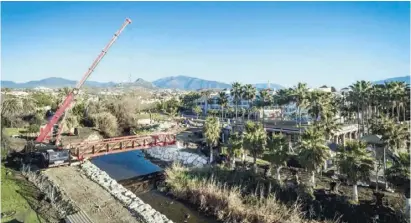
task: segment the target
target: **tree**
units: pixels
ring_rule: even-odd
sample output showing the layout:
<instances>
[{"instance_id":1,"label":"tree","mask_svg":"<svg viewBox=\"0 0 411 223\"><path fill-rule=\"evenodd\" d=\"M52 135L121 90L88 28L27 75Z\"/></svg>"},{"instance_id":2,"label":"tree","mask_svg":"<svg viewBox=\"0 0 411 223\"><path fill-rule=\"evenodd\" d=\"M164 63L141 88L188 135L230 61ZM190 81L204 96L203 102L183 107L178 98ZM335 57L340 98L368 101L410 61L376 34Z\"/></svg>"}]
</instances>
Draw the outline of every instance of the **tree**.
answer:
<instances>
[{"instance_id":1,"label":"tree","mask_svg":"<svg viewBox=\"0 0 411 223\"><path fill-rule=\"evenodd\" d=\"M256 96L256 89L253 85L249 84L247 84L243 86L243 95L244 99L248 101L248 114L247 118L249 121L251 111L252 103Z\"/></svg>"},{"instance_id":2,"label":"tree","mask_svg":"<svg viewBox=\"0 0 411 223\"><path fill-rule=\"evenodd\" d=\"M386 173L385 173L387 181L394 185L398 188L404 193L406 198L405 209L406 213L409 213L410 209L410 158L410 154L408 150L407 152L403 152L399 153L399 158L395 161L391 167L387 169Z\"/></svg>"},{"instance_id":3,"label":"tree","mask_svg":"<svg viewBox=\"0 0 411 223\"><path fill-rule=\"evenodd\" d=\"M97 128L99 129L101 133L107 137L112 137L117 135L118 130L118 126L116 117L110 113L106 112L102 112L102 113L93 114L91 117L92 120L96 127Z\"/></svg>"},{"instance_id":4,"label":"tree","mask_svg":"<svg viewBox=\"0 0 411 223\"><path fill-rule=\"evenodd\" d=\"M86 114L86 104L83 102L77 101L73 107L72 107L70 111L73 116L77 117L77 118L79 122L83 122L84 119Z\"/></svg>"},{"instance_id":5,"label":"tree","mask_svg":"<svg viewBox=\"0 0 411 223\"><path fill-rule=\"evenodd\" d=\"M337 164L341 173L346 175L348 180L353 184L353 195L352 197L353 201L358 202L358 191L357 186L359 181L363 181L368 180L371 173L374 167L374 161L371 156L367 149L367 145L360 141L348 141L345 147L342 147L338 153L337 158Z\"/></svg>"},{"instance_id":6,"label":"tree","mask_svg":"<svg viewBox=\"0 0 411 223\"><path fill-rule=\"evenodd\" d=\"M201 92L201 95L204 99L205 104L204 107L204 111L206 115L208 111L209 98L210 99L211 94L211 90L205 90Z\"/></svg>"},{"instance_id":7,"label":"tree","mask_svg":"<svg viewBox=\"0 0 411 223\"><path fill-rule=\"evenodd\" d=\"M107 109L111 114L115 116L118 123L118 127L119 127L125 132L129 132L131 128L133 128L137 125L137 121L136 116L138 108L138 105L132 97L125 96L118 99L114 99L107 101L106 105Z\"/></svg>"},{"instance_id":8,"label":"tree","mask_svg":"<svg viewBox=\"0 0 411 223\"><path fill-rule=\"evenodd\" d=\"M52 106L57 103L55 103L52 96L42 92L36 92L31 95L33 96L31 96L35 103L37 107L41 108L47 106Z\"/></svg>"},{"instance_id":9,"label":"tree","mask_svg":"<svg viewBox=\"0 0 411 223\"><path fill-rule=\"evenodd\" d=\"M262 118L263 128L264 126L264 118L265 120L264 110L267 105L269 105L270 98L269 91L267 90L263 90L259 92L258 105L262 110Z\"/></svg>"},{"instance_id":10,"label":"tree","mask_svg":"<svg viewBox=\"0 0 411 223\"><path fill-rule=\"evenodd\" d=\"M272 138L268 141L268 157L267 155L268 161L272 164L278 169L276 171L277 175L277 179L280 183L281 181L281 176L280 172L283 167L286 166L286 163L289 158L289 153L288 144L287 140L285 136L281 134L278 135L274 134Z\"/></svg>"},{"instance_id":11,"label":"tree","mask_svg":"<svg viewBox=\"0 0 411 223\"><path fill-rule=\"evenodd\" d=\"M199 115L202 111L201 107L197 105L197 107L196 105L193 109L193 111L196 115L198 120L199 116Z\"/></svg>"},{"instance_id":12,"label":"tree","mask_svg":"<svg viewBox=\"0 0 411 223\"><path fill-rule=\"evenodd\" d=\"M31 115L35 112L36 108L34 101L30 98L22 98L22 99L14 97L10 97L6 96L8 97L2 101L1 108L2 127L4 126L2 125L13 127L16 122L23 116Z\"/></svg>"},{"instance_id":13,"label":"tree","mask_svg":"<svg viewBox=\"0 0 411 223\"><path fill-rule=\"evenodd\" d=\"M238 118L238 105L242 98L243 89L242 88L241 84L238 82L234 82L230 91L231 96L233 97L233 101L235 105L235 116L237 120Z\"/></svg>"},{"instance_id":14,"label":"tree","mask_svg":"<svg viewBox=\"0 0 411 223\"><path fill-rule=\"evenodd\" d=\"M29 125L29 126L27 130L27 133L31 134L36 133L38 133L40 130L40 125L36 124L33 124Z\"/></svg>"},{"instance_id":15,"label":"tree","mask_svg":"<svg viewBox=\"0 0 411 223\"><path fill-rule=\"evenodd\" d=\"M348 98L355 107L357 111L357 122L360 132L361 132L360 137L364 134L364 125L365 115L365 111L368 106L369 93L372 87L371 83L367 81L358 81L352 85L349 86L350 90L348 97Z\"/></svg>"},{"instance_id":16,"label":"tree","mask_svg":"<svg viewBox=\"0 0 411 223\"><path fill-rule=\"evenodd\" d=\"M329 148L325 144L324 136L324 132L319 130L318 126L311 126L306 129L301 138L302 138L299 144L299 152L298 157L300 164L306 168L307 170L311 172L311 182L313 187L315 187L315 172L319 170L325 162L330 154Z\"/></svg>"},{"instance_id":17,"label":"tree","mask_svg":"<svg viewBox=\"0 0 411 223\"><path fill-rule=\"evenodd\" d=\"M227 107L228 103L228 94L227 96L226 92L220 92L219 94L218 101L219 106L220 104L221 110L221 117L224 118L224 108Z\"/></svg>"},{"instance_id":18,"label":"tree","mask_svg":"<svg viewBox=\"0 0 411 223\"><path fill-rule=\"evenodd\" d=\"M249 151L249 152L253 157L253 161L254 171L257 172L257 157L261 155L263 152L265 148L266 144L266 132L260 123L256 123L249 121L248 120L245 124L245 130L244 139L245 149Z\"/></svg>"},{"instance_id":19,"label":"tree","mask_svg":"<svg viewBox=\"0 0 411 223\"><path fill-rule=\"evenodd\" d=\"M280 106L281 110L281 120L285 119L284 118L284 107L289 104L292 100L292 89L280 89L276 94L274 97L275 98L274 101Z\"/></svg>"},{"instance_id":20,"label":"tree","mask_svg":"<svg viewBox=\"0 0 411 223\"><path fill-rule=\"evenodd\" d=\"M298 112L299 125L300 131L300 136L302 131L301 126L302 119L301 114L301 110L307 106L307 93L308 91L307 84L303 83L298 83L296 87L295 86L292 92L294 102L295 101ZM300 139L302 138L300 137L299 137Z\"/></svg>"},{"instance_id":21,"label":"tree","mask_svg":"<svg viewBox=\"0 0 411 223\"><path fill-rule=\"evenodd\" d=\"M204 131L204 136L209 147L210 151L210 158L209 163L211 164L213 161L213 146L214 148L217 144L220 137L221 129L219 121L216 117L210 116L208 116L205 122L203 133Z\"/></svg>"},{"instance_id":22,"label":"tree","mask_svg":"<svg viewBox=\"0 0 411 223\"><path fill-rule=\"evenodd\" d=\"M231 134L229 140L229 150L230 158L232 162L232 167L235 168L235 158L240 156L244 154L243 143L243 135L238 133L239 132L234 132L236 133Z\"/></svg>"}]
</instances>

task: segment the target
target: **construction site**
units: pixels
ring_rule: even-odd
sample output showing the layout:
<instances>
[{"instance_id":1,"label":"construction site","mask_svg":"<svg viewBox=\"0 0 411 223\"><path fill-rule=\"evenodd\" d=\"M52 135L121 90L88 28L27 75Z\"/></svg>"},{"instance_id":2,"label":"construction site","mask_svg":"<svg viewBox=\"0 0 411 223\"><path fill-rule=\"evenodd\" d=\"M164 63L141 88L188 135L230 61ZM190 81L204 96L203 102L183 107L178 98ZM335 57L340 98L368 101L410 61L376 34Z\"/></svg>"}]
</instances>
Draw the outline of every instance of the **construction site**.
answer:
<instances>
[{"instance_id":1,"label":"construction site","mask_svg":"<svg viewBox=\"0 0 411 223\"><path fill-rule=\"evenodd\" d=\"M317 50L323 45L304 41L321 38L344 40L370 39L369 43L381 43L372 39L375 35L358 38L358 31L381 26L357 27L347 39L329 32L338 30L349 31L345 26L330 24L333 29L324 29L324 35L304 33L300 27L319 28L317 21L337 21L330 15L309 23L305 15L298 24L296 18L279 29L275 27L291 18L268 18L279 6L272 6L262 18L254 20L258 13L241 22L238 18L251 13L217 9L215 3L209 6L189 4L183 14L180 6L172 8L173 14L157 10L158 5L145 9L142 5L117 7L113 4L95 14L79 5L70 4L53 11L53 16L44 14L38 28L34 24L14 25L16 15L26 13L17 5L6 19L10 20L9 29L17 32L7 38L13 42L7 52L13 52L15 65L7 73L11 76L22 71L17 66L25 67L29 79L58 73L59 77L51 77L37 81L19 82L21 77L1 82L9 86L1 88L1 223L206 223L335 223L346 222L379 223L390 222L409 223L411 210L409 162L410 158L409 110L409 84L398 82L371 82L365 78L339 90L331 80L321 87L312 87L312 81L324 81L317 78L304 79L288 72L275 72L269 69L291 65L280 60L291 50L289 61L300 62L307 58L320 58L300 51L311 45ZM260 83L257 77L262 71L267 72L265 79L292 76L297 85L285 87L272 83ZM67 69L79 66L86 58L95 60L84 65L85 74L73 80L64 79L82 71ZM43 64L34 62L38 51L57 48L55 56L42 51ZM314 64L323 67L328 57L321 57L318 63L309 63L292 66L307 69ZM210 73L223 72L217 65L227 65L232 62L225 75L212 77ZM135 16L134 20L143 21L136 26L129 17L116 29L125 13ZM338 44L338 48L324 47L344 55L353 55ZM46 8L42 5L28 17L30 22ZM222 13L209 26L204 23L212 21L211 13ZM23 58L23 47L33 47L26 51L32 58ZM90 50L105 45L96 57ZM252 21L256 27L267 25L261 31L250 29ZM111 52L112 59L100 65L104 57ZM284 52L277 49L285 42L290 44ZM250 60L261 54L266 62ZM238 74L244 71L248 79L241 80ZM163 76L188 73L198 76ZM47 29L57 23L60 31ZM215 80L201 79L200 72L210 72L202 75ZM267 36L270 27L277 36ZM107 44L105 38L116 31ZM358 41L347 46L363 46ZM205 12L199 20L190 19ZM103 43L91 35L102 36ZM62 42L70 42L63 51ZM269 9L258 5L254 10ZM342 61L335 59L331 64L336 65ZM356 11L366 14L365 7ZM362 22L357 24L369 24L369 18ZM280 44L271 49L266 47L273 44ZM40 67L48 67L47 75ZM140 75L132 82L132 74ZM48 38L39 38L42 31ZM191 52L197 59L190 61ZM77 35L83 38L72 41ZM320 14L313 9L312 15Z\"/></svg>"},{"instance_id":2,"label":"construction site","mask_svg":"<svg viewBox=\"0 0 411 223\"><path fill-rule=\"evenodd\" d=\"M20 175L36 186L39 196L39 203L47 203L48 215L41 215L46 222L96 223L133 222L162 223L160 222L174 222L135 195L147 192L163 179L162 169L145 158L146 151L155 148L150 157L171 162L177 160L188 165L200 166L207 163L206 158L194 153L180 152L178 137L184 137L179 134L183 129L179 123L171 120L156 132L150 134L123 136L111 138L105 138L95 131L84 129L76 130L76 134L62 135L66 115L70 110L72 102L86 81L102 59L126 27L131 23L131 19L127 19L95 60L79 82L67 95L47 124L40 129L40 133L33 142L28 140L22 149L16 150L7 156L6 165L14 168L20 172L7 172L7 175ZM196 215L200 216L195 210L191 210L178 202L164 196L146 194L145 197L154 196L160 197L155 200L164 212L170 213L176 222L211 222L199 219ZM19 213L2 212L2 219L14 219L20 221ZM163 201L173 208L165 209ZM172 211L178 203L178 213Z\"/></svg>"}]
</instances>

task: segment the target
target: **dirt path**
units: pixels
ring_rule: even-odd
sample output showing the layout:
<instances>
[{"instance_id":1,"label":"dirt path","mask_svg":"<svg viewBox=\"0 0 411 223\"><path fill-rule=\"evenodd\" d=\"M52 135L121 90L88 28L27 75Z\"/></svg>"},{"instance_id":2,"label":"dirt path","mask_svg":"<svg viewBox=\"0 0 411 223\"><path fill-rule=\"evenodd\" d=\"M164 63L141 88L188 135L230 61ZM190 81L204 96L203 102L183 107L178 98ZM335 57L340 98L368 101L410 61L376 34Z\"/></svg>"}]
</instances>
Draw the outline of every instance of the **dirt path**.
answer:
<instances>
[{"instance_id":1,"label":"dirt path","mask_svg":"<svg viewBox=\"0 0 411 223\"><path fill-rule=\"evenodd\" d=\"M45 174L46 174L63 189L79 208L83 210L95 223L129 223L138 222L136 218L117 200L113 197L105 190L97 184L92 181L79 171L78 167L70 166L72 167L65 167L53 168L46 170Z\"/></svg>"}]
</instances>

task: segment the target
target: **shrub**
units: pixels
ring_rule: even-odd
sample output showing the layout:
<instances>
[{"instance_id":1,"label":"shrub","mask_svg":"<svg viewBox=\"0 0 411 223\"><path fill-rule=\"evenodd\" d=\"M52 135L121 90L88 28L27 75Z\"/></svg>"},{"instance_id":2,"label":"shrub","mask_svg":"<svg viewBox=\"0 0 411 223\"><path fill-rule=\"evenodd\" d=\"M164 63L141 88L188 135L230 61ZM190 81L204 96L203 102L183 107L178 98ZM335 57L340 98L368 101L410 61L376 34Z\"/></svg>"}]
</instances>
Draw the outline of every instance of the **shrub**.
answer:
<instances>
[{"instance_id":1,"label":"shrub","mask_svg":"<svg viewBox=\"0 0 411 223\"><path fill-rule=\"evenodd\" d=\"M118 131L118 126L116 117L110 113L106 112L101 112L103 113L98 113L91 116L91 118L95 127L99 129L102 134L107 137L112 137L117 135Z\"/></svg>"}]
</instances>

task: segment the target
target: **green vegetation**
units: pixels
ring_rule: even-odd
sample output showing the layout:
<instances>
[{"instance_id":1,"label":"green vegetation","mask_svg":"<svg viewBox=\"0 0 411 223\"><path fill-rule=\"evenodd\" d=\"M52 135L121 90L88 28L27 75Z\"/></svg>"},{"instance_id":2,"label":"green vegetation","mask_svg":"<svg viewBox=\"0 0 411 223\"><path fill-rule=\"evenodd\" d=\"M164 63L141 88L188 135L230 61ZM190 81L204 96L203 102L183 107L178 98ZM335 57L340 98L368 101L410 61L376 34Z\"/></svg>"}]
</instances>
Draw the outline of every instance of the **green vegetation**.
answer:
<instances>
[{"instance_id":1,"label":"green vegetation","mask_svg":"<svg viewBox=\"0 0 411 223\"><path fill-rule=\"evenodd\" d=\"M33 209L33 202L29 202L27 199L32 201L36 199L34 196L36 192L36 188L24 179L18 180L14 175L12 170L5 168L2 164L1 169L1 197L2 213L10 214L12 216L5 217L1 219L1 222L8 222L14 219L17 219L23 222L28 222L32 223L41 222L45 221L39 216L36 213Z\"/></svg>"},{"instance_id":2,"label":"green vegetation","mask_svg":"<svg viewBox=\"0 0 411 223\"><path fill-rule=\"evenodd\" d=\"M212 163L213 161L213 147L217 146L218 141L220 137L221 127L219 121L216 117L211 117L211 116L207 118L207 119L204 126L204 136L209 147L210 151L210 158L209 162Z\"/></svg>"},{"instance_id":3,"label":"green vegetation","mask_svg":"<svg viewBox=\"0 0 411 223\"><path fill-rule=\"evenodd\" d=\"M210 171L209 169L205 170L196 170L192 173L187 169L174 164L171 168L166 169L167 178L166 181L170 192L177 198L186 200L198 206L203 210L215 216L221 221L234 223L239 222L282 222L287 223L318 222L311 220L304 220L298 201L292 205L288 206L279 201L273 194L263 198L261 194L256 192L248 195L244 195L240 192L244 189L237 186L231 187L227 187L225 183L217 178L209 177L211 178L201 177L204 172Z\"/></svg>"},{"instance_id":4,"label":"green vegetation","mask_svg":"<svg viewBox=\"0 0 411 223\"><path fill-rule=\"evenodd\" d=\"M352 199L354 202L358 202L358 192L357 185L360 180L365 181L370 175L373 168L373 160L370 154L366 150L366 144L362 142L356 141L351 141L346 143L346 144L342 149L337 158L338 164L339 169L342 174L346 174L348 180L353 183L353 195Z\"/></svg>"},{"instance_id":5,"label":"green vegetation","mask_svg":"<svg viewBox=\"0 0 411 223\"><path fill-rule=\"evenodd\" d=\"M231 93L234 99L234 111L227 110L235 113L235 117L249 115L257 108L263 109L267 106L277 105L281 108L290 103L296 103L296 125L301 126L303 115L312 118L313 122L304 126L304 133L301 128L298 142L295 147L290 148L285 137L280 135L275 135L267 137L262 125L257 122L246 121L243 132L233 132L224 148L228 148L228 152L231 158L247 155L253 156L254 174L259 175L256 164L262 164L261 157L270 166L266 178L271 174L271 166L277 167L275 183L283 186L282 169L286 167L286 163L292 159L308 173L309 180L300 185L299 176L302 170L297 170L293 177L294 186L305 188L308 192L306 197L312 197L312 193L324 187L323 182L316 182L317 176L326 166L326 161L331 159L336 166L335 172L340 179L329 181L330 185L350 182L352 195L342 203L348 206L356 204L358 208L365 208L359 198L358 183L363 182L369 182L371 174L379 168L384 167L384 178L409 200L409 184L410 180L409 169L409 153L410 137L408 124L400 122L409 120L406 115L409 111L404 104L409 101L409 95L404 92L409 91L409 87L399 83L380 85L372 85L368 82L360 81L352 85L347 93L339 96L330 92L324 92L316 90L308 91L307 84L299 83L296 87L278 91L276 95L269 94L269 90L262 90L256 97L251 91L255 91L252 86L233 83ZM341 145L336 152L336 156L331 157L331 152L325 141L332 139L338 132L342 126L338 119L338 113L349 123L356 123L359 127L359 136L375 134L381 136L381 142L376 145L381 147L383 152L377 147L372 153L366 149L367 145L359 141L345 141L345 146ZM200 178L196 174L181 178L187 181L176 193L201 194L194 188L206 188L201 196L210 197L208 188L221 198L219 194L222 190L224 194L231 194L230 189L220 186L229 182L225 178L218 182L214 182L208 178ZM212 127L216 125L215 117L218 110L208 111L208 117L205 122L206 139L212 140L212 148L219 139L220 130L216 128L211 131ZM247 111L238 107L238 102L242 99L247 100L251 106ZM377 205L381 205L380 192L374 194ZM201 202L200 206L216 206L215 200L210 200L213 205ZM216 169L212 169L209 173L213 176L218 174ZM234 162L230 162L230 167L238 170ZM307 205L312 201L305 199L302 205ZM227 206L230 201L218 200ZM225 207L232 213L236 213L229 206ZM369 202L373 200L372 196L366 198ZM228 216L220 216L216 214L220 219L224 219ZM338 190L330 189L334 193L339 194ZM388 208L383 214L390 215ZM239 189L233 186L232 193ZM342 213L347 213L341 210L333 210ZM367 221L372 217L370 212ZM217 98L225 98L223 94ZM224 106L220 110L222 116ZM240 186L238 182L231 183ZM206 99L209 92L205 92ZM199 200L192 202L198 204ZM392 161L392 165L386 165ZM259 207L260 204L253 204Z\"/></svg>"},{"instance_id":6,"label":"green vegetation","mask_svg":"<svg viewBox=\"0 0 411 223\"><path fill-rule=\"evenodd\" d=\"M247 122L245 126L244 141L244 146L246 150L248 150L249 154L251 154L253 158L253 163L255 171L257 172L257 157L261 155L265 149L267 135L261 124L256 124L253 122Z\"/></svg>"},{"instance_id":7,"label":"green vegetation","mask_svg":"<svg viewBox=\"0 0 411 223\"><path fill-rule=\"evenodd\" d=\"M4 132L5 136L20 135L21 133L26 131L26 128L4 128Z\"/></svg>"}]
</instances>

